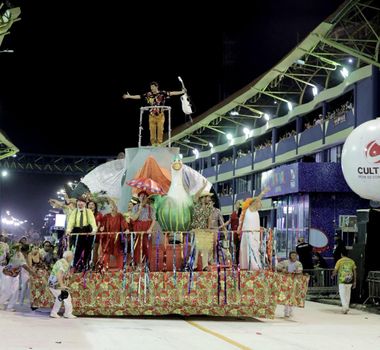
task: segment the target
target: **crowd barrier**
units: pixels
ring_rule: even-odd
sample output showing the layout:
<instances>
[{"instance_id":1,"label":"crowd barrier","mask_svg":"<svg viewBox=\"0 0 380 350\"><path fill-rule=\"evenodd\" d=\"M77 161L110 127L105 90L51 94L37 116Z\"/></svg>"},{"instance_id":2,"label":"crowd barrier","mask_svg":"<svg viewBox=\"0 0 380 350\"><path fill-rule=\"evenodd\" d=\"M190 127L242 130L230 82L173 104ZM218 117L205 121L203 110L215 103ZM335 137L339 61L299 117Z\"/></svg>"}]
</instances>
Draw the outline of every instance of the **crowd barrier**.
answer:
<instances>
[{"instance_id":1,"label":"crowd barrier","mask_svg":"<svg viewBox=\"0 0 380 350\"><path fill-rule=\"evenodd\" d=\"M372 300L373 303L377 303L380 301L376 301L376 299L380 299L380 271L370 271L367 278L369 295L367 299L366 299L364 303L365 305L368 301Z\"/></svg>"},{"instance_id":2,"label":"crowd barrier","mask_svg":"<svg viewBox=\"0 0 380 350\"><path fill-rule=\"evenodd\" d=\"M303 270L303 274L307 274L310 276L308 288L308 295L317 296L338 295L339 290L337 280L337 276L333 276L334 269L326 269L314 268L316 269L307 270L307 269Z\"/></svg>"}]
</instances>

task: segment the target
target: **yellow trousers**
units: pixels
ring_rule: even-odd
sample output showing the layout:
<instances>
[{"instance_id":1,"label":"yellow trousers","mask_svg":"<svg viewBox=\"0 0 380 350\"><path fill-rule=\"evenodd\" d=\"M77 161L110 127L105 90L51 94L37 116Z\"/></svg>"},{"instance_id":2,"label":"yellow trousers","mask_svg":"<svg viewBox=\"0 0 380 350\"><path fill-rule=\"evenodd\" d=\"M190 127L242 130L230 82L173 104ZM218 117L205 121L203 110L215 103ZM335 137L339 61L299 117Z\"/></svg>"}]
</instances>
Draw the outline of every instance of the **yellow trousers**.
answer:
<instances>
[{"instance_id":1,"label":"yellow trousers","mask_svg":"<svg viewBox=\"0 0 380 350\"><path fill-rule=\"evenodd\" d=\"M150 139L151 145L157 144L161 144L163 141L163 134L165 118L164 113L163 114L162 112L157 115L152 113L149 115L149 119Z\"/></svg>"}]
</instances>

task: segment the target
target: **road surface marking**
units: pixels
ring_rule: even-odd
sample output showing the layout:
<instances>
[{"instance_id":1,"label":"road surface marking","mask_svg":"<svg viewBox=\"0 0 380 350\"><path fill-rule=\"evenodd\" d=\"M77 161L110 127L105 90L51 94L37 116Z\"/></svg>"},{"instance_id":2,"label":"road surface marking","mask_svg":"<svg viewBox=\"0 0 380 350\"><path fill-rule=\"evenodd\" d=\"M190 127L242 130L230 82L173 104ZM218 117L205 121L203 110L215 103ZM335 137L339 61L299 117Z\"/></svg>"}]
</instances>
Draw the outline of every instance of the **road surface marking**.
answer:
<instances>
[{"instance_id":1,"label":"road surface marking","mask_svg":"<svg viewBox=\"0 0 380 350\"><path fill-rule=\"evenodd\" d=\"M218 338L221 339L226 342L231 344L240 349L245 350L252 350L252 349L233 340L229 338L224 336L221 334L211 330L192 321L187 321L186 319L186 322L195 327Z\"/></svg>"}]
</instances>

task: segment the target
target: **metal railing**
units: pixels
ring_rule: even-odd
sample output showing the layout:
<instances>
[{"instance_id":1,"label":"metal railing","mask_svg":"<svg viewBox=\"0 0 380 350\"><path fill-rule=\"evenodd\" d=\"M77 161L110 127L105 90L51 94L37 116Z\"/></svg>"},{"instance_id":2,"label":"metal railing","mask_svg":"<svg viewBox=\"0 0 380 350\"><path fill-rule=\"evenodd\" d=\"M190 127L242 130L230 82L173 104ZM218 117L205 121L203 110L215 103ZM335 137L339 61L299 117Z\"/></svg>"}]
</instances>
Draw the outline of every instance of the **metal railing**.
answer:
<instances>
[{"instance_id":1,"label":"metal railing","mask_svg":"<svg viewBox=\"0 0 380 350\"><path fill-rule=\"evenodd\" d=\"M92 260L97 235L103 243L99 258L109 255L107 251L108 245L107 241L121 239L119 253L124 255L124 264L133 261L137 264L153 264L157 267L165 260L173 259L173 266L178 264L184 269L197 265L196 257L198 258L197 250L201 257L206 250L209 255L209 267L222 266L223 268L240 269L238 250L240 246L240 240L236 231L221 231L210 229L182 232L155 232L151 234L145 231L133 232L99 232L95 234L89 233L71 233L70 243L66 236L60 241L61 251L71 248L76 253L79 236L92 236L88 244L80 245L81 252L91 251L91 258L90 265L97 262ZM249 267L254 258L260 269L275 269L272 252L273 238L272 229L261 228L260 231L256 231L260 237L256 247L251 246L252 242L247 238L247 244ZM253 234L253 231L244 231L244 235ZM258 251L255 257L253 253L254 248ZM109 240L108 236L113 236Z\"/></svg>"},{"instance_id":2,"label":"metal railing","mask_svg":"<svg viewBox=\"0 0 380 350\"><path fill-rule=\"evenodd\" d=\"M376 304L375 299L380 299L380 271L370 271L367 278L369 295L367 299L365 300L363 304L366 304L370 299L374 304L375 302Z\"/></svg>"},{"instance_id":3,"label":"metal railing","mask_svg":"<svg viewBox=\"0 0 380 350\"><path fill-rule=\"evenodd\" d=\"M309 284L308 289L308 294L315 296L324 296L333 294L336 295L338 294L338 287L337 276L333 276L334 269L322 269L317 268L310 270L303 270L304 274L309 274L310 276Z\"/></svg>"}]
</instances>

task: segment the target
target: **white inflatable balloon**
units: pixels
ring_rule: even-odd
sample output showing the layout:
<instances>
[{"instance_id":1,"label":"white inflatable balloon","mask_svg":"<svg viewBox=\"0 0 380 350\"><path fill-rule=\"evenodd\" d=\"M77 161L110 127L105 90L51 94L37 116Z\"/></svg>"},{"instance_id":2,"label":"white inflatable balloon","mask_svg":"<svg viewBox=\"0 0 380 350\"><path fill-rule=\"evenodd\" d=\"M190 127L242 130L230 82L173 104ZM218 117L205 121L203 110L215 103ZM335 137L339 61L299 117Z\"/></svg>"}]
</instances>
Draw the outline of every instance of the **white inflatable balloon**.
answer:
<instances>
[{"instance_id":1,"label":"white inflatable balloon","mask_svg":"<svg viewBox=\"0 0 380 350\"><path fill-rule=\"evenodd\" d=\"M380 201L380 117L362 124L352 131L346 140L342 152L342 168L345 180L353 191L364 198L376 201Z\"/></svg>"}]
</instances>

